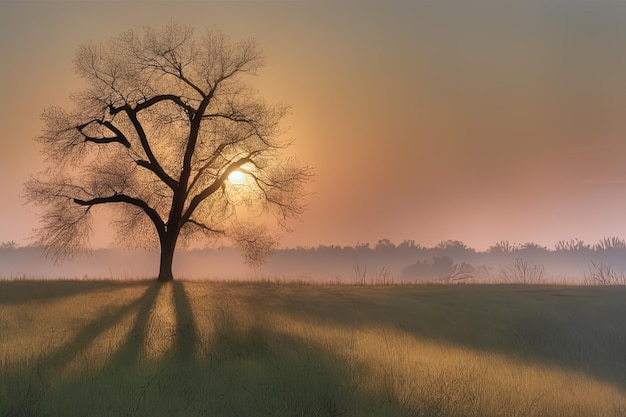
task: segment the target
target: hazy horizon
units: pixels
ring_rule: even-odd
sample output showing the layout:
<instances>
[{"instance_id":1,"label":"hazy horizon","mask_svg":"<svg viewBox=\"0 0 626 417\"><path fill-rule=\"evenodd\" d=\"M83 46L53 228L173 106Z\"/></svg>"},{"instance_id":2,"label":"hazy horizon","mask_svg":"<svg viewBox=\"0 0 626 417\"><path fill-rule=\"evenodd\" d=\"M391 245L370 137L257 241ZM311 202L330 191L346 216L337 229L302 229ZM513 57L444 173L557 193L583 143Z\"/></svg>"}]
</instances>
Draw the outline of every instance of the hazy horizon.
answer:
<instances>
[{"instance_id":1,"label":"hazy horizon","mask_svg":"<svg viewBox=\"0 0 626 417\"><path fill-rule=\"evenodd\" d=\"M305 248L280 249L271 254L262 265L249 266L237 248L227 247L188 250L179 249L175 255L173 268L176 279L191 280L271 280L319 283L368 284L374 283L397 284L445 283L459 282L484 284L489 283L567 285L613 285L626 283L626 244L623 239L604 239L596 245L583 245L576 241L563 243L560 248L546 248L532 244L516 245L502 242L486 251L478 251L459 242L443 242L434 247L425 247L409 241L396 244L387 240L378 241L375 245L363 244L351 246L321 246ZM4 242L0 247L0 280L46 279L79 280L130 280L155 278L159 269L159 250L125 250L118 248L101 249L57 263L44 255L44 249L35 247L12 247Z\"/></svg>"}]
</instances>

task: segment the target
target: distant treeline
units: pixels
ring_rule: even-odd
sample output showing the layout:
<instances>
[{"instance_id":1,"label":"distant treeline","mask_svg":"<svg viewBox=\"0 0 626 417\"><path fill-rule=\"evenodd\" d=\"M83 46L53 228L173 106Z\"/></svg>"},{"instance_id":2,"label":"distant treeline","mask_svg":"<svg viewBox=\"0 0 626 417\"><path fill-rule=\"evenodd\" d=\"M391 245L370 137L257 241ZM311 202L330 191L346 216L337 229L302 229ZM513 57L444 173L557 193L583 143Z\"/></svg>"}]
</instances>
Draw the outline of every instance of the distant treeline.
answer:
<instances>
[{"instance_id":1,"label":"distant treeline","mask_svg":"<svg viewBox=\"0 0 626 417\"><path fill-rule=\"evenodd\" d=\"M267 270L272 272L280 270L287 275L293 275L300 271L315 271L317 276L342 278L349 277L358 282L404 282L427 281L466 282L472 281L485 282L578 282L589 281L599 267L610 268L613 281L622 280L622 271L626 271L626 241L617 237L607 237L594 244L588 244L579 239L561 240L551 249L531 242L519 244L504 240L496 243L484 251L478 251L457 240L445 240L433 247L424 247L411 240L405 240L398 244L386 239L381 239L374 246L367 243L352 246L320 245L316 247L300 247L278 251L268 263Z\"/></svg>"},{"instance_id":2,"label":"distant treeline","mask_svg":"<svg viewBox=\"0 0 626 417\"><path fill-rule=\"evenodd\" d=\"M532 243L519 244L501 241L480 252L457 240L446 240L430 248L422 246L411 240L405 240L397 244L387 239L381 239L374 245L359 243L353 246L323 245L276 250L263 266L257 269L251 269L245 265L234 248L227 247L177 252L174 263L174 271L179 277L193 279L212 278L246 279L254 278L316 280L361 283L463 282L521 282L622 283L626 269L626 241L617 237L607 237L594 244L588 244L578 239L559 241L552 249ZM128 252L120 249L102 249L94 251L90 256L82 257L57 265L42 256L42 248L20 247L14 242L1 242L0 247L0 278L54 278L58 277L79 278L139 278L156 276L158 265L158 253L141 250Z\"/></svg>"},{"instance_id":3,"label":"distant treeline","mask_svg":"<svg viewBox=\"0 0 626 417\"><path fill-rule=\"evenodd\" d=\"M561 240L555 244L554 248L545 247L532 242L522 243L524 244L512 243L507 240L500 241L489 247L486 251L480 252L468 246L461 241L457 240L445 240L440 242L435 246L431 248L422 246L413 240L404 240L400 243L396 244L388 239L380 239L373 247L368 243L357 243L356 246L320 245L316 247L298 247L291 249L283 249L289 251L352 251L359 252L396 250L401 251L435 251L440 250L456 252L491 253L508 253L533 251L560 252L580 251L593 252L599 252L619 250L626 250L626 241L618 237L606 237L594 244L589 244L579 239Z\"/></svg>"}]
</instances>

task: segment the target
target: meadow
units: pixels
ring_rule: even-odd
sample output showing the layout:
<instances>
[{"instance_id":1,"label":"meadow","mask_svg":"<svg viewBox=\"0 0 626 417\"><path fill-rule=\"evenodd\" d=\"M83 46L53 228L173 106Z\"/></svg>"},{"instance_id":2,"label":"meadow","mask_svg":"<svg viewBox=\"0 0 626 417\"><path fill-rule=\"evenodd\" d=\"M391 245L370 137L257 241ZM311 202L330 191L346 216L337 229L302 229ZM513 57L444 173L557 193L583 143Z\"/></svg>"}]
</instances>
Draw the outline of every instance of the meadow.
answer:
<instances>
[{"instance_id":1,"label":"meadow","mask_svg":"<svg viewBox=\"0 0 626 417\"><path fill-rule=\"evenodd\" d=\"M265 416L479 416L626 417L626 287L586 287L535 285L305 285L296 283L175 281L164 285L149 281L1 281L0 286L0 416L217 416L232 417Z\"/></svg>"}]
</instances>

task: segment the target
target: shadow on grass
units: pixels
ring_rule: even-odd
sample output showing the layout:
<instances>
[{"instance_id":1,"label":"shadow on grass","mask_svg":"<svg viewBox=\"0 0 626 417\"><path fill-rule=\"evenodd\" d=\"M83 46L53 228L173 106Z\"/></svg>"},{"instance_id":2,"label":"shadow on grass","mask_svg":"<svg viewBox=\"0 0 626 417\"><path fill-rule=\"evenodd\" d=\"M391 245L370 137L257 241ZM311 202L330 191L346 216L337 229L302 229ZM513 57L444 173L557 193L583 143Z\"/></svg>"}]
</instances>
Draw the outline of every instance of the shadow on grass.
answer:
<instances>
[{"instance_id":1,"label":"shadow on grass","mask_svg":"<svg viewBox=\"0 0 626 417\"><path fill-rule=\"evenodd\" d=\"M438 405L425 399L419 410L407 409L392 392L364 391L358 388L355 379L369 373L359 371L365 364L347 363L346 358L302 338L268 319L273 312L303 322L323 323L348 328L367 328L374 326L402 331L416 338L444 342L450 345L500 353L521 361L542 362L580 371L623 387L624 380L614 376L623 370L623 365L614 366L615 375L606 367L617 355L576 362L577 357L597 352L585 344L563 355L563 344L572 341L580 342L609 330L592 325L610 315L625 313L624 308L612 303L603 310L596 297L605 297L606 293L573 289L553 290L531 295L511 287L391 287L387 288L323 287L273 286L269 284L202 284L209 290L204 298L193 293L197 284L176 281L168 284L143 283L132 302L102 312L77 333L66 345L0 375L0 415L23 416L118 416L134 415L167 416L427 416L453 417L458 414L420 412L437 409ZM166 353L153 360L145 358L146 338L156 314L157 300L169 300L175 320L172 344ZM83 367L67 375L66 368L113 328L129 327L106 353L104 363L94 371ZM626 351L623 337L611 341L616 352ZM615 325L620 317L614 317L607 326ZM603 365L589 370L589 363Z\"/></svg>"},{"instance_id":2,"label":"shadow on grass","mask_svg":"<svg viewBox=\"0 0 626 417\"><path fill-rule=\"evenodd\" d=\"M144 280L130 281L96 280L92 281L64 280L43 280L39 281L25 280L0 280L0 304L8 305L29 302L47 302L69 297L76 295L83 295L97 292L104 294L126 288L146 286L148 282Z\"/></svg>"},{"instance_id":3,"label":"shadow on grass","mask_svg":"<svg viewBox=\"0 0 626 417\"><path fill-rule=\"evenodd\" d=\"M113 358L124 358L125 361L137 362L140 358L141 354L141 336L144 332L151 308L160 288L155 285L149 285L140 298L129 304L122 307L111 313L102 315L93 321L80 332L76 336L73 342L65 346L50 358L44 358L44 360L55 368L59 368L66 362L75 356L77 352L84 350L92 342L106 330L118 326L122 319L129 314L136 312L136 317L134 325L128 336L127 342L113 356Z\"/></svg>"},{"instance_id":4,"label":"shadow on grass","mask_svg":"<svg viewBox=\"0 0 626 417\"><path fill-rule=\"evenodd\" d=\"M254 317L242 328L239 308L229 297L216 297L206 309L193 308L184 283L165 284L151 283L131 302L100 314L75 334L68 343L55 350L0 375L0 393L2 398L10 400L0 402L0 415L23 416L133 416L137 415L164 416L218 416L233 417L256 416L315 416L406 415L399 405L388 399L356 392L352 383L350 371L341 360L300 339L273 328L272 324ZM174 343L168 353L155 360L147 360L145 356L145 338L156 303L164 291L171 291L176 319ZM103 364L91 371L86 353L96 341L113 328L122 327L127 320L130 328L122 339L112 345ZM201 342L196 320L210 320L214 326L209 338ZM69 373L66 368L78 357L84 357L83 364ZM366 413L374 401L382 414Z\"/></svg>"},{"instance_id":5,"label":"shadow on grass","mask_svg":"<svg viewBox=\"0 0 626 417\"><path fill-rule=\"evenodd\" d=\"M249 293L246 302L258 310L269 309L289 316L335 324L349 328L364 328L374 326L398 330L411 335L418 340L430 340L451 346L471 348L476 351L493 352L524 363L554 366L584 374L626 390L626 326L622 325L626 313L626 287L568 287L496 285L436 286L380 286L376 287L340 286L318 286L306 291L299 291L297 286L277 286L261 283L255 291ZM279 296L274 296L273 291L286 291Z\"/></svg>"},{"instance_id":6,"label":"shadow on grass","mask_svg":"<svg viewBox=\"0 0 626 417\"><path fill-rule=\"evenodd\" d=\"M113 363L125 357L122 362L128 363L128 357L138 360L140 356L140 345L137 341L144 328L150 309L159 290L158 286L144 283L145 289L139 298L127 304L120 305L116 310L106 309L73 335L67 343L57 348L40 347L40 355L28 361L22 366L16 366L10 369L4 369L0 379L1 392L13 401L0 402L0 414L13 416L26 415L47 415L37 408L49 393L64 383L59 381L72 380L74 374L82 372L68 369L71 363L76 361L83 362L82 371L89 374L89 364L105 358L85 356L91 345L100 337L105 336L106 331L115 330L121 326L122 321L136 313L134 328L128 335L126 342L121 346L111 346L110 352L101 352L102 356L112 354L107 360ZM72 283L72 285L61 283L49 286L55 290L50 298L37 296L33 298L37 300L63 298L80 293L80 289L84 289L86 293L99 292L105 289L114 290L120 288L120 284L108 285L98 282ZM49 317L51 327L62 325L53 317ZM22 282L17 282L18 290L26 288ZM138 283L127 284L134 287L141 285ZM47 282L42 287L48 287ZM68 293L63 293L64 288Z\"/></svg>"},{"instance_id":7,"label":"shadow on grass","mask_svg":"<svg viewBox=\"0 0 626 417\"><path fill-rule=\"evenodd\" d=\"M173 295L176 313L177 328L176 333L176 340L175 344L176 354L183 357L190 358L194 357L199 341L198 331L193 312L190 302L183 285L180 281L173 281Z\"/></svg>"}]
</instances>

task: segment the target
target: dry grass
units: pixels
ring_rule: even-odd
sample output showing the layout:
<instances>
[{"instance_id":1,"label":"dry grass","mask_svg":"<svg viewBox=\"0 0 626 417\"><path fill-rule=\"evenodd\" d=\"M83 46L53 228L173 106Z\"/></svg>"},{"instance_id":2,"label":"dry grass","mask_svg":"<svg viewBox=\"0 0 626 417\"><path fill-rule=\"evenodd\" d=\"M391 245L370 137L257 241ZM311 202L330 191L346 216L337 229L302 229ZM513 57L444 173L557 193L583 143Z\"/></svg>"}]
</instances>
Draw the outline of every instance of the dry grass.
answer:
<instances>
[{"instance_id":1,"label":"dry grass","mask_svg":"<svg viewBox=\"0 0 626 417\"><path fill-rule=\"evenodd\" d=\"M401 286L306 285L239 282L177 282L165 285L148 282L0 282L0 416L114 416L121 415L182 416L544 416L626 416L626 302L626 287L472 286Z\"/></svg>"}]
</instances>

